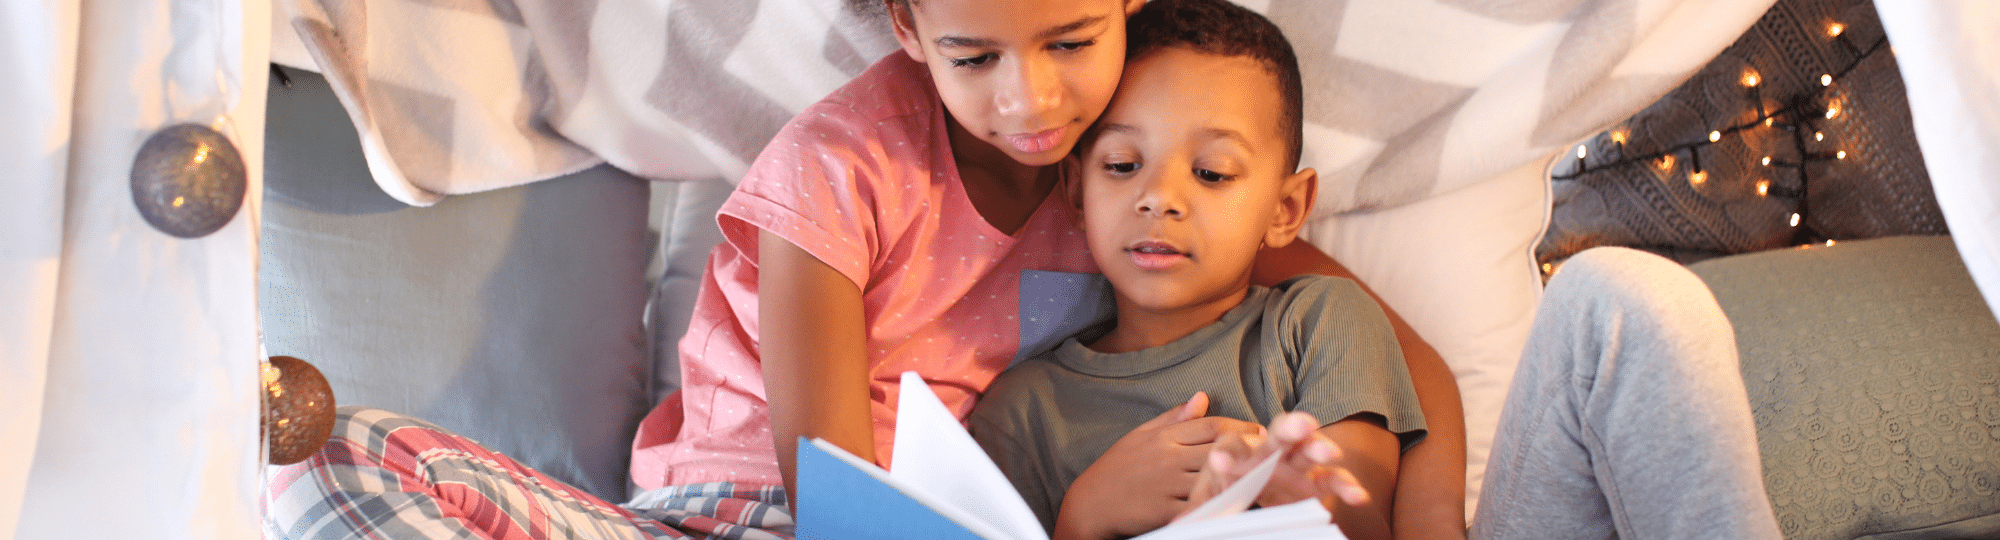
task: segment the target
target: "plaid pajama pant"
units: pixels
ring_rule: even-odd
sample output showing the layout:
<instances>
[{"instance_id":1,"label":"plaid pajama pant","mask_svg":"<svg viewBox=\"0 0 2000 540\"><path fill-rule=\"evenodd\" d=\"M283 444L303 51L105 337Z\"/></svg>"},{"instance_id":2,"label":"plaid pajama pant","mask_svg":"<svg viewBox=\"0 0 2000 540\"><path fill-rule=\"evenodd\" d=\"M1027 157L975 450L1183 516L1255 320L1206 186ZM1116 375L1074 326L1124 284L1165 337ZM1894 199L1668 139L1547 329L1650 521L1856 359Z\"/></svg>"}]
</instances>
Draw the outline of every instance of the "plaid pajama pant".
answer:
<instances>
[{"instance_id":1,"label":"plaid pajama pant","mask_svg":"<svg viewBox=\"0 0 2000 540\"><path fill-rule=\"evenodd\" d=\"M475 539L675 539L712 538L743 540L788 538L792 525L783 488L712 483L669 487L646 492L624 505L613 505L433 424L380 409L341 407L332 440L309 460L270 471L264 503L266 538Z\"/></svg>"}]
</instances>

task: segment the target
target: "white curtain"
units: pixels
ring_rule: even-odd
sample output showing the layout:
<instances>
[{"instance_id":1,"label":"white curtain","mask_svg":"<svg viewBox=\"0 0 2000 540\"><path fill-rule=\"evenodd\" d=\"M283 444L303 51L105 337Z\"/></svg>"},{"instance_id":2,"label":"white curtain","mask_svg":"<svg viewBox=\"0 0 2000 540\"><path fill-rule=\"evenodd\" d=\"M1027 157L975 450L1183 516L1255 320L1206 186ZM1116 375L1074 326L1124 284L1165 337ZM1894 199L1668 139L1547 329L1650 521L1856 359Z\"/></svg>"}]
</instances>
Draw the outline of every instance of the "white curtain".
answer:
<instances>
[{"instance_id":1,"label":"white curtain","mask_svg":"<svg viewBox=\"0 0 2000 540\"><path fill-rule=\"evenodd\" d=\"M0 4L0 98L0 187L0 401L0 538L254 538L261 455L256 302L257 206L261 196L263 116L270 19L268 0L6 0ZM243 205L222 228L199 238L178 238L155 229L138 211L131 191L133 158L147 136L179 122L208 126L227 136L244 157L248 186Z\"/></svg>"},{"instance_id":2,"label":"white curtain","mask_svg":"<svg viewBox=\"0 0 2000 540\"><path fill-rule=\"evenodd\" d=\"M1876 4L1905 82L1915 132L1938 200L1954 240L1989 308L2000 316L2000 3L1989 0L1879 0Z\"/></svg>"}]
</instances>

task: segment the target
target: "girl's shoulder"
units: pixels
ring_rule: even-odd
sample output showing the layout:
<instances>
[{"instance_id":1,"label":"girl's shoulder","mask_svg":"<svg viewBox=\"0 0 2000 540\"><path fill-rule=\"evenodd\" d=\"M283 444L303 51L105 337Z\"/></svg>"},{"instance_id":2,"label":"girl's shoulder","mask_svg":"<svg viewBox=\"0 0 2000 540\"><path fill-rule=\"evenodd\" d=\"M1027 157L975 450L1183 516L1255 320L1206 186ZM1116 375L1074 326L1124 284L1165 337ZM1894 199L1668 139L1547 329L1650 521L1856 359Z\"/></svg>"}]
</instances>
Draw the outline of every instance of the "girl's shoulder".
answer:
<instances>
[{"instance_id":1,"label":"girl's shoulder","mask_svg":"<svg viewBox=\"0 0 2000 540\"><path fill-rule=\"evenodd\" d=\"M911 59L899 50L884 57L859 75L821 100L802 111L792 122L808 129L829 124L865 126L878 126L882 129L898 128L931 132L930 122L942 119L936 116L941 110L942 103L935 90L927 68Z\"/></svg>"}]
</instances>

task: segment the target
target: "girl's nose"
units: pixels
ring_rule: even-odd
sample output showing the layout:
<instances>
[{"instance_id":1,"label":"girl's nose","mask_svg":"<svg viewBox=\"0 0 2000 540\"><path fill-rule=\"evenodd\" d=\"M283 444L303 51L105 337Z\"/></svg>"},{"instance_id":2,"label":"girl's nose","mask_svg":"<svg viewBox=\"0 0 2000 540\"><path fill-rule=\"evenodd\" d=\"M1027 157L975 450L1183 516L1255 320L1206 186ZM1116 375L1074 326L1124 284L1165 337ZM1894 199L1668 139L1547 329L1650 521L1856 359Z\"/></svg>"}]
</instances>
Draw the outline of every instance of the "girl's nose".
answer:
<instances>
[{"instance_id":1,"label":"girl's nose","mask_svg":"<svg viewBox=\"0 0 2000 540\"><path fill-rule=\"evenodd\" d=\"M996 98L999 111L1004 116L1039 116L1057 107L1061 101L1061 87L1055 63L1028 55L1019 55L1014 63L1014 70L997 93Z\"/></svg>"}]
</instances>

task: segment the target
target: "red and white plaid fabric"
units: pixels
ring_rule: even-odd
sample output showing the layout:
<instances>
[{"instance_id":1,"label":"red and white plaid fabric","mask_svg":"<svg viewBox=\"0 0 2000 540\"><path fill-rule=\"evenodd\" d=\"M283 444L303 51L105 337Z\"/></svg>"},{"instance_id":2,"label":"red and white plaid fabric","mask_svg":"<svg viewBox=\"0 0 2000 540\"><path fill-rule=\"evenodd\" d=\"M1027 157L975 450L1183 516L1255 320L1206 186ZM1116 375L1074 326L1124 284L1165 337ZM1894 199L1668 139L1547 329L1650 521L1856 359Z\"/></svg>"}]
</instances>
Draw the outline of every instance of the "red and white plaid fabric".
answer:
<instances>
[{"instance_id":1,"label":"red and white plaid fabric","mask_svg":"<svg viewBox=\"0 0 2000 540\"><path fill-rule=\"evenodd\" d=\"M675 486L646 492L627 505L614 505L518 463L471 440L421 420L378 409L345 406L339 410L333 440L307 461L271 471L265 499L265 534L266 538L483 539L672 539L713 538L743 540L788 538L793 525L782 487L739 487L726 483Z\"/></svg>"}]
</instances>

